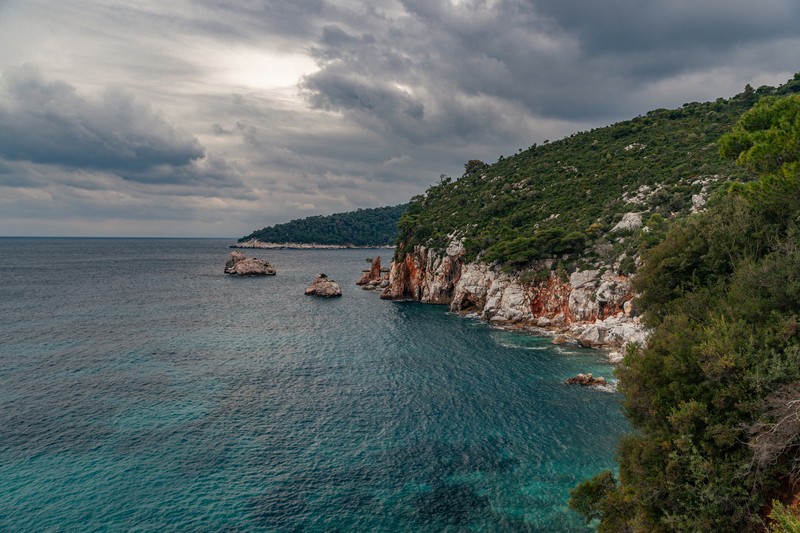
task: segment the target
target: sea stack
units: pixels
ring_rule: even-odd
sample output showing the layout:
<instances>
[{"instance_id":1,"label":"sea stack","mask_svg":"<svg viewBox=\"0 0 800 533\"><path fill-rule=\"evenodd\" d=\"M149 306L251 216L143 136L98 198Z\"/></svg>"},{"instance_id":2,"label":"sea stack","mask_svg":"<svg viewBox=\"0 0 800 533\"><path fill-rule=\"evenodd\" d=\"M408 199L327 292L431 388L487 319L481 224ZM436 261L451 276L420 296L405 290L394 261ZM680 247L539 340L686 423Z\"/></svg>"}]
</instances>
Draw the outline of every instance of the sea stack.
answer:
<instances>
[{"instance_id":1,"label":"sea stack","mask_svg":"<svg viewBox=\"0 0 800 533\"><path fill-rule=\"evenodd\" d=\"M365 271L361 277L356 283L358 285L366 285L372 282L376 282L380 283L381 279L381 260L380 255L371 261L371 267L369 271Z\"/></svg>"},{"instance_id":2,"label":"sea stack","mask_svg":"<svg viewBox=\"0 0 800 533\"><path fill-rule=\"evenodd\" d=\"M226 263L224 271L226 274L242 276L271 276L276 274L276 269L270 263L260 259L254 258L247 258L241 251L232 251L230 259Z\"/></svg>"},{"instance_id":3,"label":"sea stack","mask_svg":"<svg viewBox=\"0 0 800 533\"><path fill-rule=\"evenodd\" d=\"M335 281L328 279L327 275L320 273L308 287L305 291L305 295L313 295L326 298L334 297L338 297L342 295L340 287Z\"/></svg>"}]
</instances>

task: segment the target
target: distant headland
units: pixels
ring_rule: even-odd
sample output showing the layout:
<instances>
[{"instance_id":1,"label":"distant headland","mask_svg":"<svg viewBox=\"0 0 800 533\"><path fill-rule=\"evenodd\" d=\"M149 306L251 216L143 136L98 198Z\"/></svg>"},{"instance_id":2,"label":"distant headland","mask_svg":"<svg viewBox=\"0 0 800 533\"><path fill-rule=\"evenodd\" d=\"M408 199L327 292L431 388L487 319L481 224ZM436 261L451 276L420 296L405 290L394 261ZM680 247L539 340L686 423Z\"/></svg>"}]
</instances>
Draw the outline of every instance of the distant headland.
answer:
<instances>
[{"instance_id":1,"label":"distant headland","mask_svg":"<svg viewBox=\"0 0 800 533\"><path fill-rule=\"evenodd\" d=\"M278 243L276 242L264 242L257 239L251 239L246 241L238 242L229 246L231 248L247 248L270 249L372 249L376 248L389 249L394 249L395 245L374 245L358 246L351 244L331 244L309 243L287 242Z\"/></svg>"},{"instance_id":2,"label":"distant headland","mask_svg":"<svg viewBox=\"0 0 800 533\"><path fill-rule=\"evenodd\" d=\"M263 228L239 239L237 246L249 248L318 248L322 249L392 247L398 236L398 221L407 208L408 204L400 205L366 209L359 209L355 211L324 216L313 216ZM263 244L239 246L256 240Z\"/></svg>"}]
</instances>

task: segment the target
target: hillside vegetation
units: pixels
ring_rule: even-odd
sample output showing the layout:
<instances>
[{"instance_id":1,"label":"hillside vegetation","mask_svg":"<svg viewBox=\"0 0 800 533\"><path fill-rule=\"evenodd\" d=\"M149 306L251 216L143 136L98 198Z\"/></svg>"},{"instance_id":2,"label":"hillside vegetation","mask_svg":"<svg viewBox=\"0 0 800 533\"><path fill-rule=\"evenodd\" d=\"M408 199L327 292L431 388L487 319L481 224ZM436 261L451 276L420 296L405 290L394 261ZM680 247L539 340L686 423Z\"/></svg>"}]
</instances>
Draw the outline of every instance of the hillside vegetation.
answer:
<instances>
[{"instance_id":1,"label":"hillside vegetation","mask_svg":"<svg viewBox=\"0 0 800 533\"><path fill-rule=\"evenodd\" d=\"M571 505L589 519L600 518L600 532L648 531L765 531L764 519L769 513L774 521L769 531L798 532L800 527L798 498L792 509L783 505L800 496L800 95L763 99L719 142L722 154L760 176L758 180L734 186L704 213L681 220L668 233L665 240L648 252L635 281L646 321L654 330L644 351L630 350L619 373L625 411L637 432L621 441L619 481L608 471L574 489Z\"/></svg>"},{"instance_id":2,"label":"hillside vegetation","mask_svg":"<svg viewBox=\"0 0 800 533\"><path fill-rule=\"evenodd\" d=\"M313 216L263 228L241 238L239 242L257 239L264 242L366 246L381 246L394 244L398 235L398 220L409 204L403 204L395 206L365 209L325 216Z\"/></svg>"},{"instance_id":3,"label":"hillside vegetation","mask_svg":"<svg viewBox=\"0 0 800 533\"><path fill-rule=\"evenodd\" d=\"M726 182L753 180L753 171L735 165L733 161L719 157L717 139L732 128L741 115L764 96L791 92L800 88L800 79L778 88L764 87L754 90L748 86L744 92L732 98L703 103L689 103L678 109L659 109L633 119L590 131L577 133L559 141L531 147L511 157L502 157L492 165L475 160L467 162L463 176L457 180L444 176L423 195L414 197L400 221L399 258L419 244L442 249L452 237L463 238L469 260L480 256L484 262L500 261L507 270L524 270L542 259L558 258L567 272L577 266L613 267L630 272L635 268L634 256L663 238L670 221L690 213L694 200L698 207ZM628 212L641 214L645 230L610 232Z\"/></svg>"}]
</instances>

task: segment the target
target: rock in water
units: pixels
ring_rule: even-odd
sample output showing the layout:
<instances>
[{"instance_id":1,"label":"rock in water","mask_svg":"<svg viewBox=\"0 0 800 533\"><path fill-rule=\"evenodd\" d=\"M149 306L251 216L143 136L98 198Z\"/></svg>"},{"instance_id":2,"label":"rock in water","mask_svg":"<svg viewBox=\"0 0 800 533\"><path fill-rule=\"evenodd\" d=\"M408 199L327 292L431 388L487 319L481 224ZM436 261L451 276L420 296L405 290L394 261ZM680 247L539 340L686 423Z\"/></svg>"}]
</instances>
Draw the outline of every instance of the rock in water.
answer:
<instances>
[{"instance_id":1,"label":"rock in water","mask_svg":"<svg viewBox=\"0 0 800 533\"><path fill-rule=\"evenodd\" d=\"M372 262L370 270L364 273L361 277L356 283L358 285L366 285L372 282L381 282L381 260L379 255Z\"/></svg>"},{"instance_id":2,"label":"rock in water","mask_svg":"<svg viewBox=\"0 0 800 533\"><path fill-rule=\"evenodd\" d=\"M575 384L583 386L606 386L607 382L604 377L600 377L594 378L591 373L587 374L582 374L582 373L570 378L565 381L566 384Z\"/></svg>"},{"instance_id":3,"label":"rock in water","mask_svg":"<svg viewBox=\"0 0 800 533\"><path fill-rule=\"evenodd\" d=\"M268 262L255 258L247 258L241 251L232 251L230 259L226 263L224 271L226 274L244 276L270 276L276 274L276 269Z\"/></svg>"},{"instance_id":4,"label":"rock in water","mask_svg":"<svg viewBox=\"0 0 800 533\"><path fill-rule=\"evenodd\" d=\"M342 295L341 289L335 281L328 279L327 275L320 273L308 287L305 291L305 295L313 295L326 298L333 297L338 297Z\"/></svg>"},{"instance_id":5,"label":"rock in water","mask_svg":"<svg viewBox=\"0 0 800 533\"><path fill-rule=\"evenodd\" d=\"M567 336L563 335L557 335L552 339L552 344L557 345L565 344L569 342L569 338Z\"/></svg>"}]
</instances>

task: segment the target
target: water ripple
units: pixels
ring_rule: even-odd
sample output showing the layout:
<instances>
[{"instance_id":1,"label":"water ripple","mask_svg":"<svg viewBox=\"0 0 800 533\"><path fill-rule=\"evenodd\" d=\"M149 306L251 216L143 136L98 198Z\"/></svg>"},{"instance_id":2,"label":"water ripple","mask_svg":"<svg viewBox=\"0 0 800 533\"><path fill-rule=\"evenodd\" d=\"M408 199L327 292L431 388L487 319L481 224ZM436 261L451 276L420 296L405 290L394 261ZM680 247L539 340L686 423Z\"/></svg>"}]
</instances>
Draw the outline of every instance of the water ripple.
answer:
<instances>
[{"instance_id":1,"label":"water ripple","mask_svg":"<svg viewBox=\"0 0 800 533\"><path fill-rule=\"evenodd\" d=\"M568 489L580 480L614 465L614 445L626 427L616 395L562 385L565 378L582 371L610 377L611 368L599 352L551 346L549 340L491 329L484 324L446 313L444 307L385 302L353 285L366 258L380 251L251 251L278 266L278 276L267 279L234 279L220 273L228 252L222 240L60 239L0 240L0 448L0 530L17 530L412 531L586 531L582 521L567 508ZM302 289L321 270L340 282L345 296L332 302L305 297ZM32 257L41 267L33 278L27 268Z\"/></svg>"}]
</instances>

